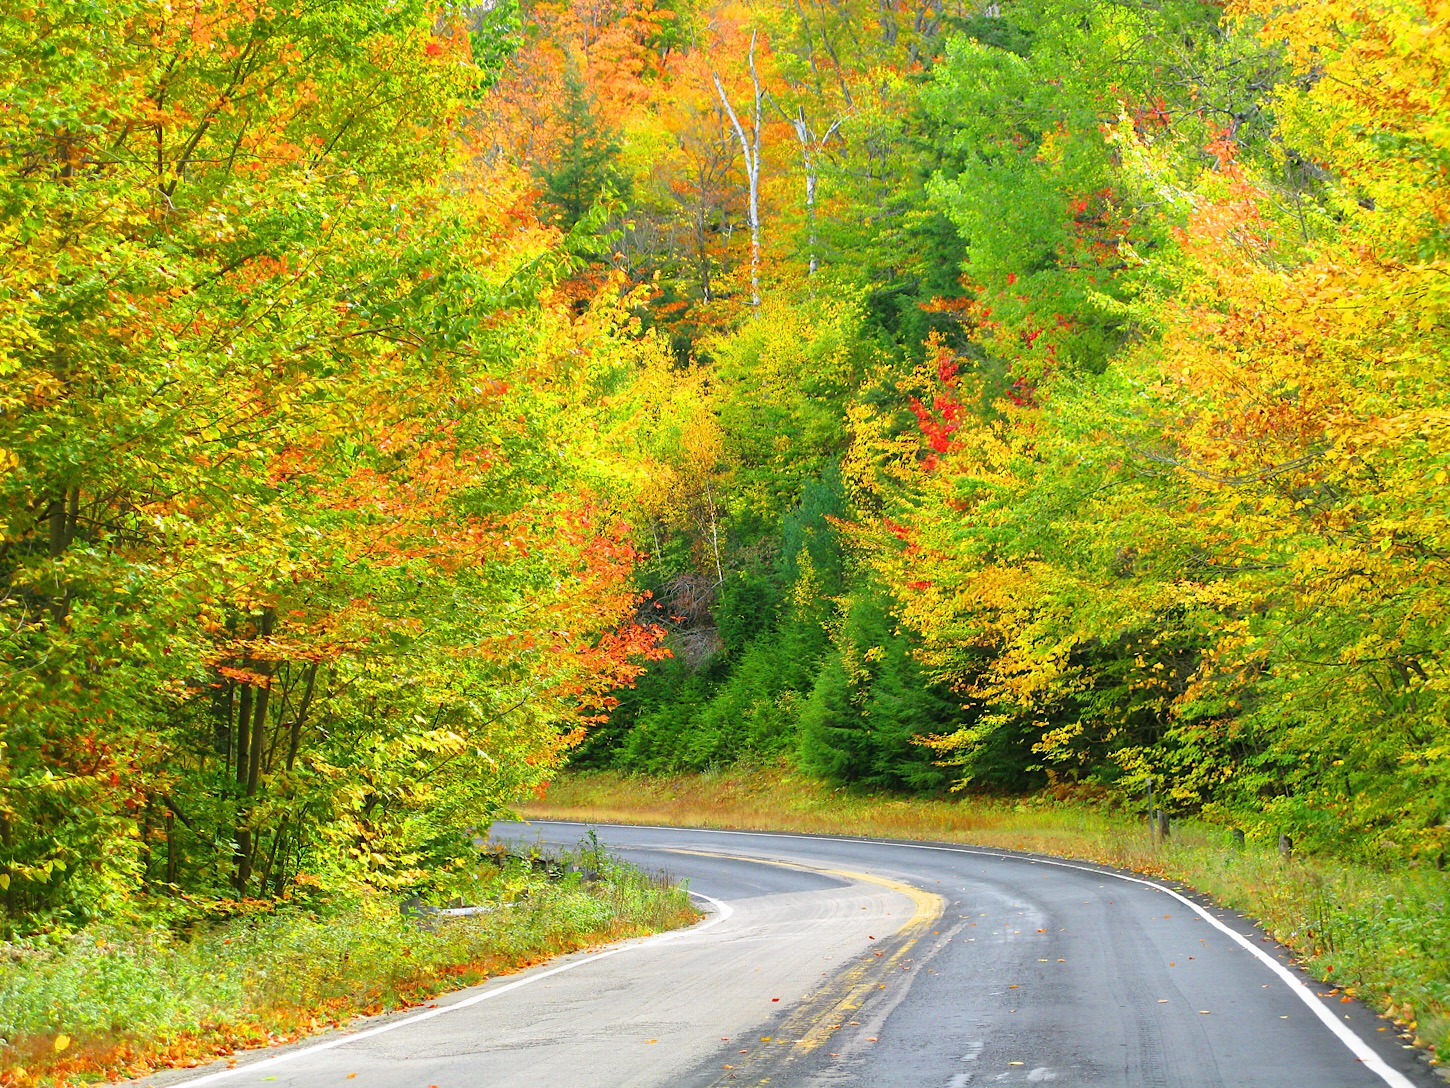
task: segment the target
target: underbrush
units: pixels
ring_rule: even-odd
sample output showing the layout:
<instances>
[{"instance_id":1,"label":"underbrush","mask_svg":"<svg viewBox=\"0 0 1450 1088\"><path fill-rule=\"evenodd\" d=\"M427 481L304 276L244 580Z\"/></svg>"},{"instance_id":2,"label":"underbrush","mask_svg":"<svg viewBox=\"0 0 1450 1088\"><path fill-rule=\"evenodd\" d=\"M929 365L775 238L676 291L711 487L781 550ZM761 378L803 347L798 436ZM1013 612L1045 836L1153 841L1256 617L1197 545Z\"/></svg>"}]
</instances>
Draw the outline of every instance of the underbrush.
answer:
<instances>
[{"instance_id":1,"label":"underbrush","mask_svg":"<svg viewBox=\"0 0 1450 1088\"><path fill-rule=\"evenodd\" d=\"M1193 821L1176 821L1166 844L1151 842L1143 819L1078 799L907 798L842 790L780 768L734 768L724 771L652 777L603 772L575 772L554 781L544 799L524 807L524 816L588 821L791 831L954 842L1083 859L1177 880L1254 919L1298 956L1310 972L1345 994L1361 997L1399 1024L1402 1039L1436 1053L1450 1056L1450 875L1429 868L1385 870L1319 857L1280 858L1276 843L1253 841L1235 849L1226 829Z\"/></svg>"},{"instance_id":2,"label":"underbrush","mask_svg":"<svg viewBox=\"0 0 1450 1088\"><path fill-rule=\"evenodd\" d=\"M54 947L35 941L0 946L0 1085L67 1084L104 1076L137 1076L163 1066L196 1064L243 1047L265 1045L339 1024L354 1015L395 1009L580 948L684 925L698 917L685 893L590 850L585 871L567 858L545 867L520 858L481 864L470 882L470 901L493 909L466 918L405 918L395 901L379 896L360 898L326 913L287 908L217 924L181 938L165 927L91 925Z\"/></svg>"}]
</instances>

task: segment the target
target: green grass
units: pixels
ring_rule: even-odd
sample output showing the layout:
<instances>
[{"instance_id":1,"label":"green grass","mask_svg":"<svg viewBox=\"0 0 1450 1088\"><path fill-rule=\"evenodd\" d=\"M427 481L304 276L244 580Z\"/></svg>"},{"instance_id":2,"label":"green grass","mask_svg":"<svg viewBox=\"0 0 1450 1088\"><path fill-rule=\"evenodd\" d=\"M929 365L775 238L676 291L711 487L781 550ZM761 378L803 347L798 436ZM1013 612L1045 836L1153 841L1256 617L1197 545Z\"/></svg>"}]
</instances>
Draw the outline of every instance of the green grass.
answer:
<instances>
[{"instance_id":1,"label":"green grass","mask_svg":"<svg viewBox=\"0 0 1450 1088\"><path fill-rule=\"evenodd\" d=\"M103 1076L139 1075L161 1066L198 1063L242 1047L261 1045L342 1023L353 1015L397 1008L579 948L686 924L697 917L685 893L614 862L605 862L602 881L587 882L574 872L554 881L525 864L481 865L476 901L499 906L487 915L437 921L431 931L403 918L395 901L376 896L326 914L286 908L209 927L183 940L162 927L93 926L71 936L56 948L33 942L0 946L0 1085L70 1084Z\"/></svg>"},{"instance_id":2,"label":"green grass","mask_svg":"<svg viewBox=\"0 0 1450 1088\"><path fill-rule=\"evenodd\" d=\"M1228 830L1192 821L1176 821L1168 844L1151 843L1144 819L1075 799L914 799L858 793L830 786L780 768L737 768L721 772L657 777L626 776L610 772L574 772L554 782L545 797L521 810L528 817L859 835L967 843L1084 859L1178 880L1255 919L1298 956L1315 976L1387 1013L1402 1038L1435 1054L1450 1055L1450 875L1428 868L1383 871L1330 858L1302 857L1282 861L1274 844L1250 841L1245 849L1233 849Z\"/></svg>"}]
</instances>

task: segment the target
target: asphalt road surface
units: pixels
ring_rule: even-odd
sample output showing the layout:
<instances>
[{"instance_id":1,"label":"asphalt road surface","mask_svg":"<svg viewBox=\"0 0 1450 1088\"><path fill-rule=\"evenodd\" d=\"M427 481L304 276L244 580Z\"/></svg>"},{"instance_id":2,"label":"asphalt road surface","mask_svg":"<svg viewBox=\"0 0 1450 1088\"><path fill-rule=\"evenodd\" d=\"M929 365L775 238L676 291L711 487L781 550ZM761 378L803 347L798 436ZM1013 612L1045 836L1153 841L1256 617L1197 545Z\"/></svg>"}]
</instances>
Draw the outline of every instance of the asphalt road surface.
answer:
<instances>
[{"instance_id":1,"label":"asphalt road surface","mask_svg":"<svg viewBox=\"0 0 1450 1088\"><path fill-rule=\"evenodd\" d=\"M146 1085L269 1084L299 1088L647 1088L770 1085L774 1088L956 1088L1032 1084L1126 1088L1403 1088L1446 1084L1371 1011L1316 987L1246 920L1145 880L1087 865L968 847L806 836L607 826L596 829L602 843L645 868L684 878L709 914L691 929L574 955L440 999L437 1008L385 1017L289 1048L243 1054L236 1066L157 1074ZM586 824L495 825L495 840L577 846Z\"/></svg>"}]
</instances>

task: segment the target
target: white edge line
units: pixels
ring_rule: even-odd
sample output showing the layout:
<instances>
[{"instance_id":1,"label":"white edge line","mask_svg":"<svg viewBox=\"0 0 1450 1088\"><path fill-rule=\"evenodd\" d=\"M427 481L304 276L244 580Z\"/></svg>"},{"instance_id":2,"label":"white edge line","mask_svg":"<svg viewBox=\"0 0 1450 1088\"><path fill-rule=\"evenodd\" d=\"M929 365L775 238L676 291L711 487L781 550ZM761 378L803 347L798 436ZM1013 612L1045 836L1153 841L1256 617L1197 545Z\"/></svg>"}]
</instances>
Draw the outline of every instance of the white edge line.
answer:
<instances>
[{"instance_id":1,"label":"white edge line","mask_svg":"<svg viewBox=\"0 0 1450 1088\"><path fill-rule=\"evenodd\" d=\"M709 920L693 926L625 943L562 965L528 974L511 982L487 989L461 1001L400 1018L359 1032L344 1034L259 1061L245 1063L177 1083L177 1088L197 1086L242 1074L268 1069L305 1056L334 1049L467 1008L545 979L618 954L701 933L727 920L735 912L727 902L691 890L690 895L708 903L716 913Z\"/></svg>"},{"instance_id":2,"label":"white edge line","mask_svg":"<svg viewBox=\"0 0 1450 1088\"><path fill-rule=\"evenodd\" d=\"M1357 1033L1337 1019L1332 1011L1319 1001L1314 991L1291 971L1244 936L1230 928L1197 903L1163 884L1101 868L1031 855L1013 854L968 846L936 845L895 840L877 840L844 836L794 834L787 832L758 832L739 830L671 827L667 825L613 824L541 819L527 823L560 823L590 826L682 831L709 834L834 841L942 852L961 853L1067 868L1138 884L1160 891L1181 902L1268 967L1365 1066L1392 1088L1418 1088L1413 1082L1392 1067Z\"/></svg>"}]
</instances>

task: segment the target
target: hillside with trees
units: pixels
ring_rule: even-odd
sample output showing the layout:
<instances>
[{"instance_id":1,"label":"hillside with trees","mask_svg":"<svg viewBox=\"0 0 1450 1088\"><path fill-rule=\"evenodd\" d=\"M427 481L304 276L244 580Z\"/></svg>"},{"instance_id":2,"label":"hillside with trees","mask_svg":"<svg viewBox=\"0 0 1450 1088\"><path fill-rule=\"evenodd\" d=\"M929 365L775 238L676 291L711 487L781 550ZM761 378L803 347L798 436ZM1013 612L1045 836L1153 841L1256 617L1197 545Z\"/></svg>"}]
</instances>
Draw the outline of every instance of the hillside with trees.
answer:
<instances>
[{"instance_id":1,"label":"hillside with trees","mask_svg":"<svg viewBox=\"0 0 1450 1088\"><path fill-rule=\"evenodd\" d=\"M508 100L587 102L592 145L500 112L496 132L527 131L509 150L538 177L545 218L572 222L558 186L591 170L612 253L596 263L638 284L637 314L671 343L677 363L647 450L651 484L633 497L641 574L672 655L651 665L577 757L583 764L659 772L780 758L834 782L898 790L1064 791L1136 799L1150 776L1167 785L1167 807L1325 851L1444 866L1447 837L1443 560L1447 468L1440 375L1448 357L1444 5L1108 4L1077 0L1019 0L1008 4L880 8L846 3L618 12L603 30L597 5L536 9L501 90Z\"/></svg>"},{"instance_id":2,"label":"hillside with trees","mask_svg":"<svg viewBox=\"0 0 1450 1088\"><path fill-rule=\"evenodd\" d=\"M1450 673L1450 5L1444 1L762 0L503 0L490 6L66 3L23 4L0 27L0 840L0 926L9 938L150 908L178 917L363 890L426 895L495 814L574 762L652 773L781 760L833 783L909 793L1054 791L1124 802L1157 778L1167 809L1356 859L1444 867L1450 840Z\"/></svg>"}]
</instances>

